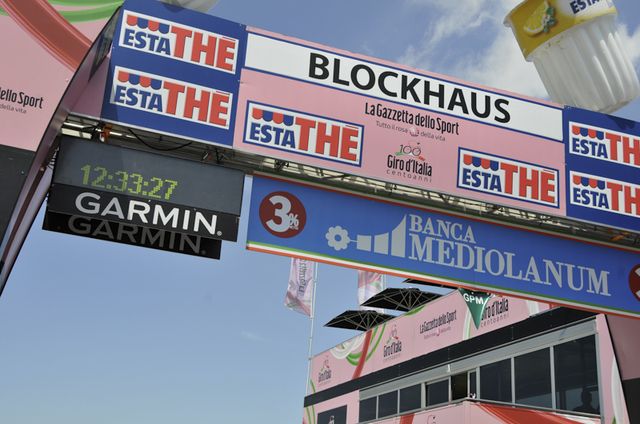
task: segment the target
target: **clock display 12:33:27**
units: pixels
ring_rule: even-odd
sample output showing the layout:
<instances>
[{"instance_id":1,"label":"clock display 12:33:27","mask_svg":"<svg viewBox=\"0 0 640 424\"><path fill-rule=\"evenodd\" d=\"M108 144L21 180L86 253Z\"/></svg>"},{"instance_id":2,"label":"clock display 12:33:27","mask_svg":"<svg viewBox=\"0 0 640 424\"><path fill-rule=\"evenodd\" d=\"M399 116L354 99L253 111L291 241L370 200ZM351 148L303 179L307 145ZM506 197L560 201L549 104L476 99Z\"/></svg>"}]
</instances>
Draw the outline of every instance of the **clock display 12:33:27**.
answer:
<instances>
[{"instance_id":1,"label":"clock display 12:33:27","mask_svg":"<svg viewBox=\"0 0 640 424\"><path fill-rule=\"evenodd\" d=\"M86 186L117 192L162 200L170 200L173 193L178 185L178 181L154 176L146 178L139 173L122 170L116 170L112 172L108 169L102 166L95 166L90 164L86 164L80 168L83 173L82 180L82 184Z\"/></svg>"}]
</instances>

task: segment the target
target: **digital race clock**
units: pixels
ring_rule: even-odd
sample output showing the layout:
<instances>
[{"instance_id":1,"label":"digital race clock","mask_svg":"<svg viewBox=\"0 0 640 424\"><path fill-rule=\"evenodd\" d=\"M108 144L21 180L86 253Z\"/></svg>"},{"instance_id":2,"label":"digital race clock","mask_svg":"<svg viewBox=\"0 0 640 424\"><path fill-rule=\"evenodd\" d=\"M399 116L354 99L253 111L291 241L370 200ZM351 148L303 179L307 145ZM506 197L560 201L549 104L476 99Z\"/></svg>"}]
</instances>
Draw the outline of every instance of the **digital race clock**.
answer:
<instances>
[{"instance_id":1,"label":"digital race clock","mask_svg":"<svg viewBox=\"0 0 640 424\"><path fill-rule=\"evenodd\" d=\"M66 137L62 138L52 183L78 187L132 197L220 212L236 216L240 215L244 177L244 173L237 170L136 150Z\"/></svg>"},{"instance_id":2,"label":"digital race clock","mask_svg":"<svg viewBox=\"0 0 640 424\"><path fill-rule=\"evenodd\" d=\"M130 172L120 169L117 170L109 169L103 166L88 163L79 168L82 173L82 184L89 187L108 190L131 195L146 197L154 199L170 201L173 193L179 184L176 180L154 176L145 176L137 172Z\"/></svg>"}]
</instances>

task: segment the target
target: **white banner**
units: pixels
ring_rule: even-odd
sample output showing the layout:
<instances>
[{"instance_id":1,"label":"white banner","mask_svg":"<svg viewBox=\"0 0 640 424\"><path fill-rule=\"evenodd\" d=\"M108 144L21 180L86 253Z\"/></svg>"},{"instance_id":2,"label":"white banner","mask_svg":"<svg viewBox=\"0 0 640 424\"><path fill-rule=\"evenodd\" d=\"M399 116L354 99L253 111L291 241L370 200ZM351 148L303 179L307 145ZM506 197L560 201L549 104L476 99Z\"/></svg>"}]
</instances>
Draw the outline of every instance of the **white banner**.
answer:
<instances>
[{"instance_id":1,"label":"white banner","mask_svg":"<svg viewBox=\"0 0 640 424\"><path fill-rule=\"evenodd\" d=\"M458 82L424 72L415 71L362 59L256 34L250 33L248 37L245 67L297 80L420 108L558 141L562 141L562 110L560 105L555 106L546 105L539 101Z\"/></svg>"},{"instance_id":2,"label":"white banner","mask_svg":"<svg viewBox=\"0 0 640 424\"><path fill-rule=\"evenodd\" d=\"M315 272L315 262L309 261L304 259L292 258L287 292L285 299L285 306L294 311L310 316L312 315L312 309Z\"/></svg>"}]
</instances>

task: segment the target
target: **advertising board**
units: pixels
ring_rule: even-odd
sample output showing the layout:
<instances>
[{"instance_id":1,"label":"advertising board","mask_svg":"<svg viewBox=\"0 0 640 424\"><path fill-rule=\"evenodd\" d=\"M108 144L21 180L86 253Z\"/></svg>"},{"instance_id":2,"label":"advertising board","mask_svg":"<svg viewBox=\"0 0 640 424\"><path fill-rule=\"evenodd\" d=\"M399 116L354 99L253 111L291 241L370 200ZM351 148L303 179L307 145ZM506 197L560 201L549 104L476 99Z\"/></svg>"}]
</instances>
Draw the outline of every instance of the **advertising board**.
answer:
<instances>
[{"instance_id":1,"label":"advertising board","mask_svg":"<svg viewBox=\"0 0 640 424\"><path fill-rule=\"evenodd\" d=\"M202 237L235 241L237 237L244 179L244 175L241 171L139 151L66 137L62 140L47 206L50 211L71 216L79 215L93 219L103 219L115 222Z\"/></svg>"},{"instance_id":2,"label":"advertising board","mask_svg":"<svg viewBox=\"0 0 640 424\"><path fill-rule=\"evenodd\" d=\"M562 112L561 106L474 85L377 59L322 46L249 27L245 68L242 72L234 149L408 186L558 215L563 215L564 159L561 126Z\"/></svg>"},{"instance_id":3,"label":"advertising board","mask_svg":"<svg viewBox=\"0 0 640 424\"><path fill-rule=\"evenodd\" d=\"M183 233L173 232L100 219L94 219L83 216L66 215L47 211L43 223L43 229L45 230L115 242L196 256L219 259L222 241Z\"/></svg>"},{"instance_id":4,"label":"advertising board","mask_svg":"<svg viewBox=\"0 0 640 424\"><path fill-rule=\"evenodd\" d=\"M93 189L57 184L52 184L49 195L47 206L49 210L61 214L107 220L126 224L223 240L236 241L238 233L239 217L232 215L214 211L149 199L142 199L132 196Z\"/></svg>"},{"instance_id":5,"label":"advertising board","mask_svg":"<svg viewBox=\"0 0 640 424\"><path fill-rule=\"evenodd\" d=\"M154 1L131 0L126 2L120 15L113 46L102 115L105 120L127 124L132 127L141 128L222 145L231 145L239 85L239 75L244 63L246 31L243 25L204 14Z\"/></svg>"},{"instance_id":6,"label":"advertising board","mask_svg":"<svg viewBox=\"0 0 640 424\"><path fill-rule=\"evenodd\" d=\"M550 308L548 304L506 296L479 294L461 290L448 294L378 326L371 330L371 336L368 345L364 341L366 334L361 334L343 342L334 347L315 356L312 361L310 377L316 391L322 391L365 375L377 372L389 367L454 345L526 319ZM471 307L482 297L482 307L475 309Z\"/></svg>"},{"instance_id":7,"label":"advertising board","mask_svg":"<svg viewBox=\"0 0 640 424\"><path fill-rule=\"evenodd\" d=\"M624 119L575 108L566 108L564 129L565 137L567 184L567 215L572 218L633 231L640 232L640 123Z\"/></svg>"},{"instance_id":8,"label":"advertising board","mask_svg":"<svg viewBox=\"0 0 640 424\"><path fill-rule=\"evenodd\" d=\"M619 248L481 219L474 219L382 198L359 195L346 191L325 189L317 185L260 177L254 177L247 241L249 249L361 268L458 287L520 296L525 298L596 311L640 317L640 256L638 250Z\"/></svg>"},{"instance_id":9,"label":"advertising board","mask_svg":"<svg viewBox=\"0 0 640 424\"><path fill-rule=\"evenodd\" d=\"M637 231L639 181L632 174L601 172L603 164L569 152L571 139L567 121L587 124L623 133L637 134L635 123L620 124L615 118L473 84L464 81L218 19L214 17L151 2L132 0L125 2L114 45L103 109L103 119L206 143L230 145L236 150L460 197L594 223ZM610 192L575 187L598 181ZM582 152L590 146L580 141ZM634 162L637 156L626 151Z\"/></svg>"}]
</instances>

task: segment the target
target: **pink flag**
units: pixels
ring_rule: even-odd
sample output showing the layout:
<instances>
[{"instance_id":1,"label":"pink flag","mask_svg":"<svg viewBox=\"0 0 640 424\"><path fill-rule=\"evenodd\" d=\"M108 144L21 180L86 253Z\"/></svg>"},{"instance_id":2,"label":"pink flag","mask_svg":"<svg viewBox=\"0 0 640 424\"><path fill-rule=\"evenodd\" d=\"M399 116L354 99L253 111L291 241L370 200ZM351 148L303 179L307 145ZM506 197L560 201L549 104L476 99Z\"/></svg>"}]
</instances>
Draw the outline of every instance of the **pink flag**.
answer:
<instances>
[{"instance_id":1,"label":"pink flag","mask_svg":"<svg viewBox=\"0 0 640 424\"><path fill-rule=\"evenodd\" d=\"M384 285L382 275L378 273L366 271L358 271L358 302L360 305L371 297L381 292ZM385 309L362 307L361 305L361 309L374 310L383 313Z\"/></svg>"},{"instance_id":2,"label":"pink flag","mask_svg":"<svg viewBox=\"0 0 640 424\"><path fill-rule=\"evenodd\" d=\"M292 310L306 315L311 317L312 311L312 304L314 284L315 262L297 258L293 258L291 262L290 274L289 278L288 287L285 299L285 306Z\"/></svg>"}]
</instances>

